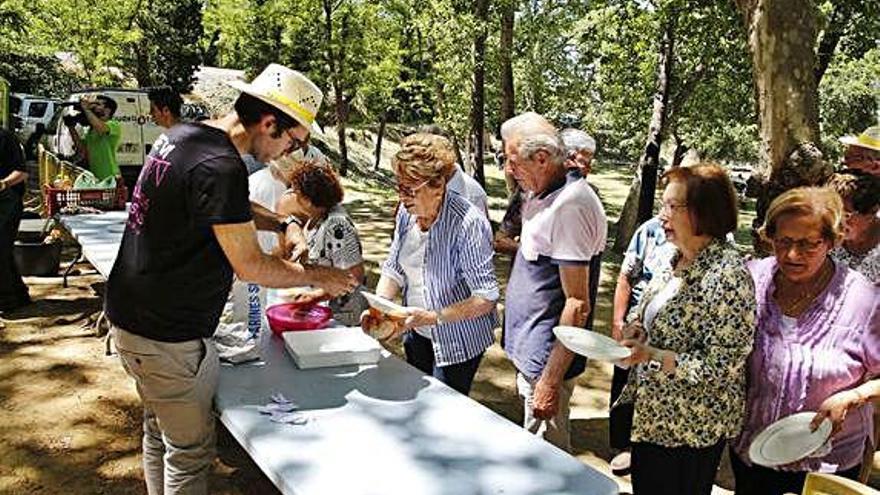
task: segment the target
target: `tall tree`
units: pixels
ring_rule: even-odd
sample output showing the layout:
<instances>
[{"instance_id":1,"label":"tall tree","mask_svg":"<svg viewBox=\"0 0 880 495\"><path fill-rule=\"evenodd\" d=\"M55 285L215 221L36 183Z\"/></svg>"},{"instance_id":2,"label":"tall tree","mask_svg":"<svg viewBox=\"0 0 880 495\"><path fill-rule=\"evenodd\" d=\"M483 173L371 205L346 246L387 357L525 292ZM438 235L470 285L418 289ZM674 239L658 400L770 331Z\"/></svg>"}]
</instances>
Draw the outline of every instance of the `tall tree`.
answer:
<instances>
[{"instance_id":1,"label":"tall tree","mask_svg":"<svg viewBox=\"0 0 880 495\"><path fill-rule=\"evenodd\" d=\"M477 24L474 39L474 58L471 121L471 132L474 156L473 165L475 178L480 185L485 186L484 163L485 93L485 61L486 41L488 26L488 6L489 0L474 0L474 16Z\"/></svg>"},{"instance_id":2,"label":"tall tree","mask_svg":"<svg viewBox=\"0 0 880 495\"><path fill-rule=\"evenodd\" d=\"M505 0L500 3L501 14L499 59L501 86L501 107L500 122L506 121L515 115L515 93L512 60L512 55L515 21L516 0Z\"/></svg>"},{"instance_id":3,"label":"tall tree","mask_svg":"<svg viewBox=\"0 0 880 495\"><path fill-rule=\"evenodd\" d=\"M676 19L675 13L666 17L663 24L662 37L659 44L656 85L653 100L653 108L648 130L647 141L639 161L637 173L631 184L630 190L619 220L613 250L623 253L638 225L648 220L653 214L653 206L659 166L660 149L667 124L667 119L674 66ZM632 208L635 202L638 208Z\"/></svg>"},{"instance_id":4,"label":"tall tree","mask_svg":"<svg viewBox=\"0 0 880 495\"><path fill-rule=\"evenodd\" d=\"M193 74L201 62L198 42L203 35L202 11L204 6L201 0L148 0L142 11L138 4L138 11L131 19L141 32L141 37L131 44L135 68L135 75L140 86L169 86L181 93L186 93L192 88Z\"/></svg>"}]
</instances>

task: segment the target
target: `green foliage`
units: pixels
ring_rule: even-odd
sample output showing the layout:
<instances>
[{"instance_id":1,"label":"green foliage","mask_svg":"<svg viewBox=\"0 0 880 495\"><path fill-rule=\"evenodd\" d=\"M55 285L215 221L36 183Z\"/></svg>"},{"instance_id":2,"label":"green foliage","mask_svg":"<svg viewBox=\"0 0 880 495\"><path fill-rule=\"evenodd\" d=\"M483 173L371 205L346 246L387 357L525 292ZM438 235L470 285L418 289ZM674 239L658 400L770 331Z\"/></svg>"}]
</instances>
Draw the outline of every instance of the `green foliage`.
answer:
<instances>
[{"instance_id":1,"label":"green foliage","mask_svg":"<svg viewBox=\"0 0 880 495\"><path fill-rule=\"evenodd\" d=\"M827 155L832 158L838 157L842 151L842 146L836 141L839 137L848 134L858 134L866 128L878 124L878 111L880 111L880 48L874 48L864 53L862 57L852 58L840 53L832 62L820 84L820 109L823 141Z\"/></svg>"},{"instance_id":2,"label":"green foliage","mask_svg":"<svg viewBox=\"0 0 880 495\"><path fill-rule=\"evenodd\" d=\"M202 0L149 0L148 6L139 13L135 22L141 31L141 38L132 44L130 48L137 79L141 86L170 86L182 94L191 91L194 73L201 61L198 44L202 36Z\"/></svg>"}]
</instances>

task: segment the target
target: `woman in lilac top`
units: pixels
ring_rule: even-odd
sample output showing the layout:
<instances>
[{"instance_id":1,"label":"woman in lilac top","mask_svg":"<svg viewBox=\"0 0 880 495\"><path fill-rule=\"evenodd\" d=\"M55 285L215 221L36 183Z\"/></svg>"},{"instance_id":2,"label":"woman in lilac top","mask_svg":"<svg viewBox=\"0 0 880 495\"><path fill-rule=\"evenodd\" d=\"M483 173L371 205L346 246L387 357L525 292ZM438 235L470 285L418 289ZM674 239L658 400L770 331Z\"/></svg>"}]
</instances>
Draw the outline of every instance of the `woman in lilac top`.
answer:
<instances>
[{"instance_id":1,"label":"woman in lilac top","mask_svg":"<svg viewBox=\"0 0 880 495\"><path fill-rule=\"evenodd\" d=\"M746 421L742 433L731 445L737 495L800 493L807 472L814 471L836 473L853 479L857 478L866 444L870 445L872 428L870 399L880 396L880 290L862 276L830 258L829 253L840 240L843 218L841 200L832 190L821 188L798 188L782 194L770 205L762 233L772 246L774 256L750 262L748 266L754 280L758 306L758 321L753 353L750 358ZM770 424L784 417L804 411L818 411L812 422L814 427L827 417L833 424L830 452L772 469L753 464L747 454L753 439Z\"/></svg>"}]
</instances>

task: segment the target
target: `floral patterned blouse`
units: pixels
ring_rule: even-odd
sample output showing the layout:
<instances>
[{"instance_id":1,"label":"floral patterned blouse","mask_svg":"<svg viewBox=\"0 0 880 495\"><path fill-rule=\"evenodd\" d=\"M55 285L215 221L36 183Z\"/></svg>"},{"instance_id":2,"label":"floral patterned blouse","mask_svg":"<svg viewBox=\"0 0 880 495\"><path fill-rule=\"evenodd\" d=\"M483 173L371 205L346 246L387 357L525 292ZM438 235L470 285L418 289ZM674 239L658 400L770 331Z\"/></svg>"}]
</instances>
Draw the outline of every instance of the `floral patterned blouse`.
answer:
<instances>
[{"instance_id":1,"label":"floral patterned blouse","mask_svg":"<svg viewBox=\"0 0 880 495\"><path fill-rule=\"evenodd\" d=\"M722 240L712 240L697 256L693 263L678 274L681 281L680 289L657 313L652 322L649 338L651 346L677 353L676 366L674 373L648 371L644 364L638 366L637 371L629 374L629 381L618 403L634 402L632 442L647 442L667 447L708 447L723 439L735 437L740 431L745 411L747 359L752 349L755 326L756 302L753 282L741 256L731 245ZM682 254L677 249L671 264L653 278L639 304L630 315L636 317L644 313L645 308L673 277L672 269Z\"/></svg>"}]
</instances>

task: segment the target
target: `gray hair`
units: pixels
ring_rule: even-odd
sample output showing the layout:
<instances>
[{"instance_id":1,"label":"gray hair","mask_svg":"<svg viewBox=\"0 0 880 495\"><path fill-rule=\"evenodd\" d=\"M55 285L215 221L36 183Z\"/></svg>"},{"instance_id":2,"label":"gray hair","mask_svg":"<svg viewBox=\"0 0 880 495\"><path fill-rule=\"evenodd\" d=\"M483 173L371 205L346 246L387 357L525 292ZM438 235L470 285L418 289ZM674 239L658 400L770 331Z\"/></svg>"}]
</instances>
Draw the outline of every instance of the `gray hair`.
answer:
<instances>
[{"instance_id":1,"label":"gray hair","mask_svg":"<svg viewBox=\"0 0 880 495\"><path fill-rule=\"evenodd\" d=\"M567 128L560 132L560 137L565 147L566 154L571 155L580 152L585 152L591 155L595 153L596 147L596 143L594 138L584 131L572 128Z\"/></svg>"},{"instance_id":2,"label":"gray hair","mask_svg":"<svg viewBox=\"0 0 880 495\"><path fill-rule=\"evenodd\" d=\"M528 160L532 160L539 151L543 151L548 154L549 160L553 165L559 166L563 165L566 157L565 148L562 141L556 133L538 132L538 133L526 135L521 138L517 148L517 152L519 156Z\"/></svg>"},{"instance_id":3,"label":"gray hair","mask_svg":"<svg viewBox=\"0 0 880 495\"><path fill-rule=\"evenodd\" d=\"M503 140L508 141L515 137L522 137L538 133L551 134L556 134L556 128L544 117L534 112L527 112L511 118L504 122L501 126L500 132Z\"/></svg>"}]
</instances>

